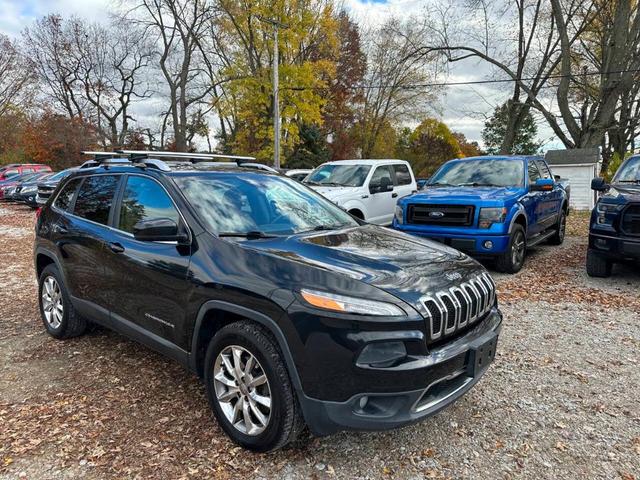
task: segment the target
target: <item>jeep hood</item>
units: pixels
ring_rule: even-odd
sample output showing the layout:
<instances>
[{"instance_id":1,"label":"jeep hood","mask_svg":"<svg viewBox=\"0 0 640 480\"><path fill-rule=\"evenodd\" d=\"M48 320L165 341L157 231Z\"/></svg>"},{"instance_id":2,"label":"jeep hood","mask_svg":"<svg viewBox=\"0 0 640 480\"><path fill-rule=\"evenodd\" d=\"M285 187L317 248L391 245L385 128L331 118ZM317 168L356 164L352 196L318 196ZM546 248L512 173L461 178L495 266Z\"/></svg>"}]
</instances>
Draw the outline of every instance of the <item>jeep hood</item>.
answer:
<instances>
[{"instance_id":1,"label":"jeep hood","mask_svg":"<svg viewBox=\"0 0 640 480\"><path fill-rule=\"evenodd\" d=\"M483 267L463 253L438 243L373 225L366 225L336 231L296 235L265 240L241 242L249 249L256 249L278 258L303 263L308 277L308 267L314 267L336 274L340 274L383 290L406 302L424 315L424 307L420 301L421 297L460 283L485 271ZM318 285L319 289L326 288Z\"/></svg>"},{"instance_id":2,"label":"jeep hood","mask_svg":"<svg viewBox=\"0 0 640 480\"><path fill-rule=\"evenodd\" d=\"M521 194L523 189L520 187L432 187L420 191L419 193L406 199L404 203L424 203L433 202L446 204L450 203L489 201L505 202L517 199Z\"/></svg>"}]
</instances>

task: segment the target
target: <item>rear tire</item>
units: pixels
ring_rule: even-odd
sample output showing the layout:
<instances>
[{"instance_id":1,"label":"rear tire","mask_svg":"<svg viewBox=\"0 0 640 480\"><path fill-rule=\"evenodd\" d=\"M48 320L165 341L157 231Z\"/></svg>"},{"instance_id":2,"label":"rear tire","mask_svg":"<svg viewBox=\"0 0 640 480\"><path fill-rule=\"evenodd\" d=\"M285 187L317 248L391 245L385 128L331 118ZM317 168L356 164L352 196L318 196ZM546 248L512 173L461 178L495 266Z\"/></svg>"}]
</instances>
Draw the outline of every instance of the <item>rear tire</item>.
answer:
<instances>
[{"instance_id":1,"label":"rear tire","mask_svg":"<svg viewBox=\"0 0 640 480\"><path fill-rule=\"evenodd\" d=\"M563 209L562 209L554 235L548 240L549 244L554 245L560 245L564 242L566 230L566 224L567 212Z\"/></svg>"},{"instance_id":2,"label":"rear tire","mask_svg":"<svg viewBox=\"0 0 640 480\"><path fill-rule=\"evenodd\" d=\"M73 306L65 286L62 280L62 276L54 264L50 264L45 267L39 277L39 285L38 294L41 317L45 327L48 333L55 338L60 339L65 339L81 335L86 331L87 322L77 312Z\"/></svg>"},{"instance_id":3,"label":"rear tire","mask_svg":"<svg viewBox=\"0 0 640 480\"><path fill-rule=\"evenodd\" d=\"M526 255L526 237L524 228L520 225L516 223L510 236L509 243L507 250L496 258L496 269L501 272L512 274L516 273L522 269Z\"/></svg>"},{"instance_id":4,"label":"rear tire","mask_svg":"<svg viewBox=\"0 0 640 480\"><path fill-rule=\"evenodd\" d=\"M260 452L273 451L295 441L305 427L302 413L279 348L275 340L267 330L249 321L239 321L222 327L211 340L205 359L205 383L210 404L221 427L234 442L245 448Z\"/></svg>"},{"instance_id":5,"label":"rear tire","mask_svg":"<svg viewBox=\"0 0 640 480\"><path fill-rule=\"evenodd\" d=\"M588 249L587 254L586 266L587 274L591 277L607 278L611 276L612 268L612 262L606 259L592 249Z\"/></svg>"}]
</instances>

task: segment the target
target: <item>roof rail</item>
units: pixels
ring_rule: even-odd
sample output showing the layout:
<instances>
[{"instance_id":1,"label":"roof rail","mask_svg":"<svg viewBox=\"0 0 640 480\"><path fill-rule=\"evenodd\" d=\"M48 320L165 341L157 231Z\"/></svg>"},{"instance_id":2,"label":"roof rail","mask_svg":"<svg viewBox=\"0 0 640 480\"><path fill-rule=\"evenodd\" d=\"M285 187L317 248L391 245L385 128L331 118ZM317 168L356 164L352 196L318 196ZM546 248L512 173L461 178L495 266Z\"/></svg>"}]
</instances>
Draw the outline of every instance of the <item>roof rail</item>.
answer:
<instances>
[{"instance_id":1,"label":"roof rail","mask_svg":"<svg viewBox=\"0 0 640 480\"><path fill-rule=\"evenodd\" d=\"M245 161L255 161L255 157L220 154L204 153L199 153L159 151L131 150L116 150L117 153L128 155L133 158L137 157L144 158L163 158L161 157L169 158L184 159L192 161L192 163L197 163L198 161L202 161L218 159L227 159L234 160L239 164Z\"/></svg>"}]
</instances>

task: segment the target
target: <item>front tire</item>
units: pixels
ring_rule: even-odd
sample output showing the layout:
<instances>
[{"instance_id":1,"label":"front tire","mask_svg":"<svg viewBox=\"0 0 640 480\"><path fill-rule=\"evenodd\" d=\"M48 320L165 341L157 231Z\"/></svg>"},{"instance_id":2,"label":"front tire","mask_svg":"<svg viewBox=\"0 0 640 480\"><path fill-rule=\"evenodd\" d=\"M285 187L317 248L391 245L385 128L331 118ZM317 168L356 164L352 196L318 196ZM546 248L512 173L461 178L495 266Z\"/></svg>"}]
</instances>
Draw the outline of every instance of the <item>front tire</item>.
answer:
<instances>
[{"instance_id":1,"label":"front tire","mask_svg":"<svg viewBox=\"0 0 640 480\"><path fill-rule=\"evenodd\" d=\"M77 312L73 306L59 271L53 263L45 267L39 277L39 304L42 321L48 333L55 338L60 339L64 339L82 335L86 329L86 322Z\"/></svg>"},{"instance_id":2,"label":"front tire","mask_svg":"<svg viewBox=\"0 0 640 480\"><path fill-rule=\"evenodd\" d=\"M304 428L304 423L299 405L278 345L267 330L249 321L239 321L225 326L219 330L210 342L205 359L205 383L210 404L219 423L227 435L236 443L247 449L262 452L276 450L295 440Z\"/></svg>"},{"instance_id":3,"label":"front tire","mask_svg":"<svg viewBox=\"0 0 640 480\"><path fill-rule=\"evenodd\" d=\"M501 272L512 274L516 273L522 269L526 255L526 238L524 228L520 225L516 224L514 227L510 237L507 249L504 253L497 257L496 262L496 269Z\"/></svg>"},{"instance_id":4,"label":"front tire","mask_svg":"<svg viewBox=\"0 0 640 480\"><path fill-rule=\"evenodd\" d=\"M588 249L587 254L586 266L587 274L591 277L607 278L611 276L612 268L612 262L606 259L600 255L592 249Z\"/></svg>"}]
</instances>

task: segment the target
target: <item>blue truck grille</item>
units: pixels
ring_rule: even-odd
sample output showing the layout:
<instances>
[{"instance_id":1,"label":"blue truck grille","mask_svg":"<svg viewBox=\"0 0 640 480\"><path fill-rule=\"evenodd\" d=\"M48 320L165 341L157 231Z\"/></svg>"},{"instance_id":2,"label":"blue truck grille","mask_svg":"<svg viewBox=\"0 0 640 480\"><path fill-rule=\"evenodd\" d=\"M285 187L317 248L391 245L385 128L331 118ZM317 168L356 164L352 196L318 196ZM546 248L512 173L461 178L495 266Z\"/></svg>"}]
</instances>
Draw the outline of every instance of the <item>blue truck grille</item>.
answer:
<instances>
[{"instance_id":1,"label":"blue truck grille","mask_svg":"<svg viewBox=\"0 0 640 480\"><path fill-rule=\"evenodd\" d=\"M407 208L407 223L411 224L428 225L453 226L472 226L474 218L474 205L449 205L427 204L409 204Z\"/></svg>"},{"instance_id":2,"label":"blue truck grille","mask_svg":"<svg viewBox=\"0 0 640 480\"><path fill-rule=\"evenodd\" d=\"M495 303L496 297L496 285L487 273L483 273L457 286L436 293L421 300L426 309L426 317L429 334L429 343L436 342L455 335L472 326L485 316Z\"/></svg>"},{"instance_id":3,"label":"blue truck grille","mask_svg":"<svg viewBox=\"0 0 640 480\"><path fill-rule=\"evenodd\" d=\"M640 235L640 204L631 204L624 210L621 225L621 230L626 234L635 236Z\"/></svg>"}]
</instances>

